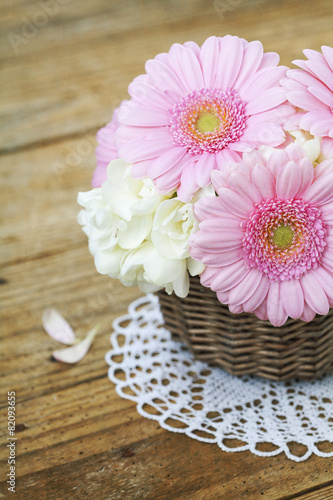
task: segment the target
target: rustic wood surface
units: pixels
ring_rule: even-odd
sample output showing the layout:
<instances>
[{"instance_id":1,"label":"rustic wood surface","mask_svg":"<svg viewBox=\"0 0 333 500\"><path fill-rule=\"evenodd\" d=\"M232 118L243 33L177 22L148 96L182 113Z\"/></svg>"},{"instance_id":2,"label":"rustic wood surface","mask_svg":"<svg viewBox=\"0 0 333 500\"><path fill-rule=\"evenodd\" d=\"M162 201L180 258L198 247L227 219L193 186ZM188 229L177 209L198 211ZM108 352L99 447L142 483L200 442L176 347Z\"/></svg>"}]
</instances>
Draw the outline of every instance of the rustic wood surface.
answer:
<instances>
[{"instance_id":1,"label":"rustic wood surface","mask_svg":"<svg viewBox=\"0 0 333 500\"><path fill-rule=\"evenodd\" d=\"M7 391L15 391L17 404L17 431L16 496L20 499L184 499L213 500L217 499L320 500L333 499L333 459L313 457L302 463L291 462L283 455L262 459L248 452L224 453L217 446L203 443L161 429L157 423L138 416L134 403L119 398L108 378L104 355L108 351L112 319L125 312L129 303L142 294L136 289L127 289L96 272L87 248L87 241L76 222L78 190L88 190L94 163L95 132L111 117L112 109L127 95L126 89L133 77L143 72L145 60L169 48L170 44L193 39L201 44L208 35L236 34L249 40L261 39L267 51L279 51L284 65L299 57L304 47L319 49L322 44L333 46L333 8L331 0L274 1L256 0L97 0L93 2L86 0L2 0L0 7L1 112L1 228L0 287L2 339L1 362L1 498L10 498L6 482L8 463L6 411ZM98 322L103 326L86 358L74 367L50 361L51 352L59 346L45 334L41 325L42 310L50 306L57 308L81 335Z\"/></svg>"}]
</instances>

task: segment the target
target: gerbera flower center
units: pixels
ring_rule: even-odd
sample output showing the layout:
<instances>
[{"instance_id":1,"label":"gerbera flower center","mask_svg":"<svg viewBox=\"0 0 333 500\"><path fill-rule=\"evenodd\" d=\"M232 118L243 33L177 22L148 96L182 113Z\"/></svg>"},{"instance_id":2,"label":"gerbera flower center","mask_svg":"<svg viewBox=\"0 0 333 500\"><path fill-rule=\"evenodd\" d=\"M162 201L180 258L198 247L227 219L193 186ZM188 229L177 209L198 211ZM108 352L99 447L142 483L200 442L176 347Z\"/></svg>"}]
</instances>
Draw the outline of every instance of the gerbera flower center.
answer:
<instances>
[{"instance_id":1,"label":"gerbera flower center","mask_svg":"<svg viewBox=\"0 0 333 500\"><path fill-rule=\"evenodd\" d=\"M220 124L220 119L214 113L210 112L206 112L199 116L196 123L196 127L199 132L203 133L216 131L219 128Z\"/></svg>"},{"instance_id":2,"label":"gerbera flower center","mask_svg":"<svg viewBox=\"0 0 333 500\"><path fill-rule=\"evenodd\" d=\"M293 240L294 236L294 232L291 228L290 226L282 225L276 228L273 232L272 240L274 245L276 245L278 248L283 249L288 248L291 244Z\"/></svg>"},{"instance_id":3,"label":"gerbera flower center","mask_svg":"<svg viewBox=\"0 0 333 500\"><path fill-rule=\"evenodd\" d=\"M242 244L247 264L251 267L256 267L268 276L271 280L282 281L294 278L298 279L306 272L317 267L320 263L322 253L326 245L325 241L327 230L325 223L321 220L321 213L319 209L300 200L287 200L273 199L264 201L256 206L246 222L245 233Z\"/></svg>"},{"instance_id":4,"label":"gerbera flower center","mask_svg":"<svg viewBox=\"0 0 333 500\"><path fill-rule=\"evenodd\" d=\"M229 90L225 91L213 88L204 88L204 89L193 91L183 98L175 105L171 111L170 128L175 144L186 147L189 152L196 155L206 152L213 153L217 153L223 149L229 144L238 140L245 126L246 119L245 112L245 105L241 100L235 91Z\"/></svg>"}]
</instances>

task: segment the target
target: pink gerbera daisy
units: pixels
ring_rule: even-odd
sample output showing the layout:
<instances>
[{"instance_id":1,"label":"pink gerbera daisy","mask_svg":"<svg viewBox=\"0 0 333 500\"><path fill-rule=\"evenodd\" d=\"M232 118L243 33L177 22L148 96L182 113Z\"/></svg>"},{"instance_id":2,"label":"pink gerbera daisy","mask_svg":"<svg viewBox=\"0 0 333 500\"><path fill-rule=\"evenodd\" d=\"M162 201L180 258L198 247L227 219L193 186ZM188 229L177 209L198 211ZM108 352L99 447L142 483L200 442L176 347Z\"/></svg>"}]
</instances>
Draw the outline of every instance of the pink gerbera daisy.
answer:
<instances>
[{"instance_id":1,"label":"pink gerbera daisy","mask_svg":"<svg viewBox=\"0 0 333 500\"><path fill-rule=\"evenodd\" d=\"M260 41L248 42L235 36L228 35L222 38L211 37L200 47L193 42L173 45L168 53L160 54L146 63L146 74L137 77L129 86L131 100L123 107L119 116L120 128L117 134L121 145L119 151L120 156L132 164L132 176L137 177L150 177L161 192L169 192L177 188L179 197L184 201L188 201L196 190L209 184L212 170L219 169L225 161L238 161L244 151L250 151L262 145L276 147L283 143L285 136L282 127L283 117L289 107L283 104L286 100L286 90L279 83L286 71L285 67L277 67L279 56L275 53L264 53Z\"/></svg>"},{"instance_id":2,"label":"pink gerbera daisy","mask_svg":"<svg viewBox=\"0 0 333 500\"><path fill-rule=\"evenodd\" d=\"M200 222L199 229L193 236L190 243L190 255L207 266L201 276L201 283L217 292L217 296L222 303L229 304L229 308L233 313L253 312L261 319L269 319L273 325L280 326L290 317L310 321L316 313L326 315L333 303L333 160L326 160L314 168L310 160L305 158L301 146L291 145L284 150L274 152L267 161L257 151L245 155L241 164L227 165L228 172L212 172L212 182L219 196L199 200L195 205L195 213Z\"/></svg>"},{"instance_id":3,"label":"pink gerbera daisy","mask_svg":"<svg viewBox=\"0 0 333 500\"><path fill-rule=\"evenodd\" d=\"M313 135L323 137L321 144L322 153L326 157L333 158L333 48L326 46L322 46L322 53L312 50L304 50L304 54L309 59L292 61L301 68L288 71L287 74L288 78L283 82L288 91L287 97L291 103L306 112L297 113L298 123L300 128L309 132Z\"/></svg>"},{"instance_id":4,"label":"pink gerbera daisy","mask_svg":"<svg viewBox=\"0 0 333 500\"><path fill-rule=\"evenodd\" d=\"M116 137L116 131L119 125L118 118L120 106L114 110L114 112L111 121L104 127L98 131L97 136L98 145L96 149L96 157L97 165L92 178L92 187L100 187L107 179L107 165L113 160L118 158L118 149ZM124 100L121 105L125 102Z\"/></svg>"}]
</instances>

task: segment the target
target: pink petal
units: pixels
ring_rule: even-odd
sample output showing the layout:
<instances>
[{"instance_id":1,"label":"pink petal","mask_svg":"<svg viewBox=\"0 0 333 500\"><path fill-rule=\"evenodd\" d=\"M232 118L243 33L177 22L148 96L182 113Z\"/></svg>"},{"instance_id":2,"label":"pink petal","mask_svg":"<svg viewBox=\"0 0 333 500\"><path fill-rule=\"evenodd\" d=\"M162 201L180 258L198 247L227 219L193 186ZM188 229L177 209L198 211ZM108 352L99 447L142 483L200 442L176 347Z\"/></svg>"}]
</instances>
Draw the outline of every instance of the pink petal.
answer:
<instances>
[{"instance_id":1,"label":"pink petal","mask_svg":"<svg viewBox=\"0 0 333 500\"><path fill-rule=\"evenodd\" d=\"M316 87L311 87L311 85L308 89L310 93L316 97L330 108L333 106L333 96L332 92L327 89L328 88L322 87L317 85Z\"/></svg>"},{"instance_id":2,"label":"pink petal","mask_svg":"<svg viewBox=\"0 0 333 500\"><path fill-rule=\"evenodd\" d=\"M319 79L329 87L332 92L333 90L333 77L332 70L327 67L326 65L319 63L315 61L309 61L307 65L308 67L313 73L317 75Z\"/></svg>"},{"instance_id":3,"label":"pink petal","mask_svg":"<svg viewBox=\"0 0 333 500\"><path fill-rule=\"evenodd\" d=\"M119 120L123 124L139 127L157 127L162 126L169 125L170 121L170 115L168 111L155 108L151 107L145 107L136 105L134 106L129 106L123 109L121 115L119 112Z\"/></svg>"},{"instance_id":4,"label":"pink petal","mask_svg":"<svg viewBox=\"0 0 333 500\"><path fill-rule=\"evenodd\" d=\"M232 36L226 40L220 53L217 61L217 65L215 81L215 88L226 89L232 88L232 87L242 65L243 53L243 49L241 41L238 37Z\"/></svg>"},{"instance_id":5,"label":"pink petal","mask_svg":"<svg viewBox=\"0 0 333 500\"><path fill-rule=\"evenodd\" d=\"M326 293L324 291L322 286L318 280L316 276L315 269L302 275L300 279L300 283L302 287L304 294L305 300L309 306L314 311L319 314L326 315L329 310L329 304Z\"/></svg>"},{"instance_id":6,"label":"pink petal","mask_svg":"<svg viewBox=\"0 0 333 500\"><path fill-rule=\"evenodd\" d=\"M332 249L330 244L325 250L323 253L321 261L322 266L323 266L331 273L333 273L333 254Z\"/></svg>"},{"instance_id":7,"label":"pink petal","mask_svg":"<svg viewBox=\"0 0 333 500\"><path fill-rule=\"evenodd\" d=\"M233 230L235 231L226 229L217 235L200 231L196 233L191 241L192 250L198 247L210 253L219 253L228 250L236 249L241 247L241 243L243 235L241 231Z\"/></svg>"},{"instance_id":8,"label":"pink petal","mask_svg":"<svg viewBox=\"0 0 333 500\"><path fill-rule=\"evenodd\" d=\"M322 267L318 267L315 272L316 272L316 277L330 301L330 307L333 301L333 274L326 270Z\"/></svg>"},{"instance_id":9,"label":"pink petal","mask_svg":"<svg viewBox=\"0 0 333 500\"><path fill-rule=\"evenodd\" d=\"M248 199L249 202L253 205L262 201L262 197L257 189L250 181L246 176L238 172L232 172L229 177L229 187L235 191L242 196Z\"/></svg>"},{"instance_id":10,"label":"pink petal","mask_svg":"<svg viewBox=\"0 0 333 500\"><path fill-rule=\"evenodd\" d=\"M255 98L249 102L246 106L246 111L245 111L247 115L251 115L259 113L273 108L283 103L286 99L286 90L282 87L278 87L276 88L271 88L261 93L261 95Z\"/></svg>"},{"instance_id":11,"label":"pink petal","mask_svg":"<svg viewBox=\"0 0 333 500\"><path fill-rule=\"evenodd\" d=\"M195 165L192 160L188 160L184 165L182 170L181 177L181 184L177 191L179 197L182 201L187 202L192 198L194 192L196 192L199 188L199 187L195 179L194 171Z\"/></svg>"},{"instance_id":12,"label":"pink petal","mask_svg":"<svg viewBox=\"0 0 333 500\"><path fill-rule=\"evenodd\" d=\"M243 312L244 311L242 305L237 305L231 304L228 306L231 313L235 314L239 314Z\"/></svg>"},{"instance_id":13,"label":"pink petal","mask_svg":"<svg viewBox=\"0 0 333 500\"><path fill-rule=\"evenodd\" d=\"M304 310L303 313L300 318L302 321L309 322L313 320L316 314L316 313L313 309L309 307L309 305L305 302L304 306Z\"/></svg>"},{"instance_id":14,"label":"pink petal","mask_svg":"<svg viewBox=\"0 0 333 500\"><path fill-rule=\"evenodd\" d=\"M221 215L219 216L224 217L227 213L221 202L221 200L217 197L206 197L208 198L203 198L194 204L194 211L195 215L199 221L212 217Z\"/></svg>"},{"instance_id":15,"label":"pink petal","mask_svg":"<svg viewBox=\"0 0 333 500\"><path fill-rule=\"evenodd\" d=\"M333 138L328 137L324 137L321 142L321 147L323 155L327 158L333 158Z\"/></svg>"},{"instance_id":16,"label":"pink petal","mask_svg":"<svg viewBox=\"0 0 333 500\"><path fill-rule=\"evenodd\" d=\"M50 337L61 343L70 345L74 343L76 339L75 334L72 329L68 322L62 317L58 311L52 308L44 310L42 318L43 327Z\"/></svg>"},{"instance_id":17,"label":"pink petal","mask_svg":"<svg viewBox=\"0 0 333 500\"><path fill-rule=\"evenodd\" d=\"M106 166L98 165L94 171L93 173L92 180L91 185L92 183L92 187L100 187L107 179L107 171Z\"/></svg>"},{"instance_id":18,"label":"pink petal","mask_svg":"<svg viewBox=\"0 0 333 500\"><path fill-rule=\"evenodd\" d=\"M288 161L288 157L285 151L281 150L276 150L270 157L267 162L267 167L275 180L277 177L283 165L287 163Z\"/></svg>"},{"instance_id":19,"label":"pink petal","mask_svg":"<svg viewBox=\"0 0 333 500\"><path fill-rule=\"evenodd\" d=\"M211 174L212 170L217 168L215 157L216 156L208 153L203 153L198 160L194 166L194 171L196 183L201 187L207 186L211 181Z\"/></svg>"},{"instance_id":20,"label":"pink petal","mask_svg":"<svg viewBox=\"0 0 333 500\"><path fill-rule=\"evenodd\" d=\"M254 150L249 153L246 153L243 155L242 162L245 163L252 171L253 165L258 164L264 166L266 166L267 161L266 160L264 156L258 151Z\"/></svg>"},{"instance_id":21,"label":"pink petal","mask_svg":"<svg viewBox=\"0 0 333 500\"><path fill-rule=\"evenodd\" d=\"M245 45L243 49L243 58L242 65L236 80L234 84L234 88L239 91L238 92L242 99L242 86L247 83L249 79L257 70L261 62L263 55L263 47L260 41L254 41Z\"/></svg>"},{"instance_id":22,"label":"pink petal","mask_svg":"<svg viewBox=\"0 0 333 500\"><path fill-rule=\"evenodd\" d=\"M240 155L236 152L229 149L225 149L215 155L216 156L216 160L217 168L219 169L223 169L224 164L227 162L236 162L240 163L241 159Z\"/></svg>"},{"instance_id":23,"label":"pink petal","mask_svg":"<svg viewBox=\"0 0 333 500\"><path fill-rule=\"evenodd\" d=\"M333 71L333 48L328 46L321 46L322 52L326 60L332 71Z\"/></svg>"},{"instance_id":24,"label":"pink petal","mask_svg":"<svg viewBox=\"0 0 333 500\"><path fill-rule=\"evenodd\" d=\"M251 269L245 278L237 285L230 290L229 300L229 304L238 305L242 304L248 300L256 291L263 277L262 272L257 269Z\"/></svg>"},{"instance_id":25,"label":"pink petal","mask_svg":"<svg viewBox=\"0 0 333 500\"><path fill-rule=\"evenodd\" d=\"M250 270L246 265L243 259L227 266L220 268L218 272L210 284L210 288L214 291L225 291L230 289L237 285L241 281L246 277Z\"/></svg>"},{"instance_id":26,"label":"pink petal","mask_svg":"<svg viewBox=\"0 0 333 500\"><path fill-rule=\"evenodd\" d=\"M168 108L173 104L167 94L161 92L154 86L145 82L140 81L138 76L129 86L128 89L129 94L134 98L137 103L144 105L148 103L151 107L163 109ZM146 76L145 74L140 76Z\"/></svg>"},{"instance_id":27,"label":"pink petal","mask_svg":"<svg viewBox=\"0 0 333 500\"><path fill-rule=\"evenodd\" d=\"M275 326L280 326L286 322L288 315L283 307L281 298L280 293L280 282L272 281L268 292L267 301L267 313L269 321Z\"/></svg>"},{"instance_id":28,"label":"pink petal","mask_svg":"<svg viewBox=\"0 0 333 500\"><path fill-rule=\"evenodd\" d=\"M304 200L314 204L321 205L333 199L333 174L327 174L317 179L310 187L307 191L304 196Z\"/></svg>"},{"instance_id":29,"label":"pink petal","mask_svg":"<svg viewBox=\"0 0 333 500\"><path fill-rule=\"evenodd\" d=\"M258 69L260 70L267 67L273 67L278 65L280 58L278 54L274 52L267 52L263 54L262 59L262 60Z\"/></svg>"},{"instance_id":30,"label":"pink petal","mask_svg":"<svg viewBox=\"0 0 333 500\"><path fill-rule=\"evenodd\" d=\"M320 209L323 217L323 219L329 226L333 226L333 203L329 203L322 205Z\"/></svg>"},{"instance_id":31,"label":"pink petal","mask_svg":"<svg viewBox=\"0 0 333 500\"><path fill-rule=\"evenodd\" d=\"M204 83L201 66L195 54L191 49L187 48L180 44L177 43L172 45L169 52L170 56L170 64L179 77L186 91L189 92L195 89L200 89L204 87Z\"/></svg>"},{"instance_id":32,"label":"pink petal","mask_svg":"<svg viewBox=\"0 0 333 500\"><path fill-rule=\"evenodd\" d=\"M262 302L253 312L259 319L264 320L268 320L267 305L267 296Z\"/></svg>"},{"instance_id":33,"label":"pink petal","mask_svg":"<svg viewBox=\"0 0 333 500\"><path fill-rule=\"evenodd\" d=\"M303 70L299 69L295 69L287 71L287 77L294 80L286 80L285 84L286 84L287 88L292 88L304 89L303 85L304 86L309 87L314 85L319 86L325 88L325 87L316 77L309 73ZM294 84L296 79L296 82L302 84L294 87L289 84Z\"/></svg>"},{"instance_id":34,"label":"pink petal","mask_svg":"<svg viewBox=\"0 0 333 500\"><path fill-rule=\"evenodd\" d=\"M220 268L218 267L208 267L208 265L200 276L200 283L204 286L209 288L212 280L218 273Z\"/></svg>"},{"instance_id":35,"label":"pink petal","mask_svg":"<svg viewBox=\"0 0 333 500\"><path fill-rule=\"evenodd\" d=\"M131 174L133 178L137 178L141 179L145 177L148 177L148 171L152 160L146 160L144 161L136 162L132 165L131 170Z\"/></svg>"},{"instance_id":36,"label":"pink petal","mask_svg":"<svg viewBox=\"0 0 333 500\"><path fill-rule=\"evenodd\" d=\"M297 66L298 66L304 70L307 71L306 61L302 60L293 60L292 63Z\"/></svg>"},{"instance_id":37,"label":"pink petal","mask_svg":"<svg viewBox=\"0 0 333 500\"><path fill-rule=\"evenodd\" d=\"M217 292L217 297L219 301L223 304L228 304L229 292L227 291L225 292Z\"/></svg>"},{"instance_id":38,"label":"pink petal","mask_svg":"<svg viewBox=\"0 0 333 500\"><path fill-rule=\"evenodd\" d=\"M320 136L324 136L329 134L333 124L333 119L331 114L327 109L327 112L322 116L314 122L311 125L311 132L313 135Z\"/></svg>"},{"instance_id":39,"label":"pink petal","mask_svg":"<svg viewBox=\"0 0 333 500\"><path fill-rule=\"evenodd\" d=\"M278 198L288 200L294 198L300 187L301 183L301 173L299 167L294 161L290 161L285 164L279 173L277 177L276 186L276 193Z\"/></svg>"},{"instance_id":40,"label":"pink petal","mask_svg":"<svg viewBox=\"0 0 333 500\"><path fill-rule=\"evenodd\" d=\"M213 86L217 67L216 64L219 52L219 42L217 37L211 36L205 41L201 48L200 57L200 61L202 69L205 85L207 87Z\"/></svg>"},{"instance_id":41,"label":"pink petal","mask_svg":"<svg viewBox=\"0 0 333 500\"><path fill-rule=\"evenodd\" d=\"M239 260L242 256L242 250L240 245L238 248L217 253L209 253L201 256L202 263L208 266L226 266L235 262ZM191 249L190 252L191 254Z\"/></svg>"},{"instance_id":42,"label":"pink petal","mask_svg":"<svg viewBox=\"0 0 333 500\"><path fill-rule=\"evenodd\" d=\"M179 96L183 95L185 91L184 86L169 64L155 58L154 60L147 60L145 67L147 73L150 77L154 86L162 92L170 89L174 92Z\"/></svg>"},{"instance_id":43,"label":"pink petal","mask_svg":"<svg viewBox=\"0 0 333 500\"><path fill-rule=\"evenodd\" d=\"M267 295L269 288L270 284L270 280L264 275L262 275L262 278L257 288L254 292L251 297L243 303L244 311L248 312L252 312L256 310L262 303L265 299ZM267 312L267 306L266 308L266 314ZM265 318L267 320L267 314Z\"/></svg>"},{"instance_id":44,"label":"pink petal","mask_svg":"<svg viewBox=\"0 0 333 500\"><path fill-rule=\"evenodd\" d=\"M291 143L285 150L289 160L292 161L297 162L306 157L303 149L300 144ZM313 166L311 162L309 163Z\"/></svg>"},{"instance_id":45,"label":"pink petal","mask_svg":"<svg viewBox=\"0 0 333 500\"><path fill-rule=\"evenodd\" d=\"M298 164L300 170L301 176L301 181L299 189L294 197L300 199L311 185L313 181L314 175L314 170L312 162L306 158L301 159Z\"/></svg>"},{"instance_id":46,"label":"pink petal","mask_svg":"<svg viewBox=\"0 0 333 500\"><path fill-rule=\"evenodd\" d=\"M124 158L129 163L153 159L161 155L165 152L169 150L171 145L171 141L159 140L150 141L146 140L136 139L137 140L132 140L125 144L121 146L119 151L120 157Z\"/></svg>"},{"instance_id":47,"label":"pink petal","mask_svg":"<svg viewBox=\"0 0 333 500\"><path fill-rule=\"evenodd\" d=\"M236 152L240 153L244 153L251 152L255 146L255 143L251 141L248 142L250 143L240 140L233 143L229 143L228 148Z\"/></svg>"},{"instance_id":48,"label":"pink petal","mask_svg":"<svg viewBox=\"0 0 333 500\"><path fill-rule=\"evenodd\" d=\"M329 159L323 161L317 165L314 169L314 179L316 180L325 175L333 173L333 159Z\"/></svg>"},{"instance_id":49,"label":"pink petal","mask_svg":"<svg viewBox=\"0 0 333 500\"><path fill-rule=\"evenodd\" d=\"M158 191L162 194L170 195L171 191L178 190L180 183L183 166L185 162L185 158L183 157L176 163L174 165L171 169L166 172L161 174L161 176L157 177L153 180Z\"/></svg>"},{"instance_id":50,"label":"pink petal","mask_svg":"<svg viewBox=\"0 0 333 500\"><path fill-rule=\"evenodd\" d=\"M309 111L313 110L316 111L319 109L325 109L328 107L324 104L314 96L309 93L305 88L303 91L290 91L287 96L289 101L296 106Z\"/></svg>"},{"instance_id":51,"label":"pink petal","mask_svg":"<svg viewBox=\"0 0 333 500\"><path fill-rule=\"evenodd\" d=\"M243 98L247 101L254 99L259 96L265 91L271 87L279 85L279 80L285 75L286 71L286 67L281 66L274 68L270 67L259 70L256 74L251 77L246 85L243 86L242 94Z\"/></svg>"},{"instance_id":52,"label":"pink petal","mask_svg":"<svg viewBox=\"0 0 333 500\"><path fill-rule=\"evenodd\" d=\"M282 281L280 285L280 290L282 305L287 314L292 318L297 319L302 315L304 308L304 297L301 285L300 286L299 280L293 279L286 281Z\"/></svg>"},{"instance_id":53,"label":"pink petal","mask_svg":"<svg viewBox=\"0 0 333 500\"><path fill-rule=\"evenodd\" d=\"M308 61L306 61L307 68L308 68L308 64L309 62L310 61L321 64L325 64L325 60L322 54L315 50L311 49L307 49L303 50L304 55L310 60Z\"/></svg>"},{"instance_id":54,"label":"pink petal","mask_svg":"<svg viewBox=\"0 0 333 500\"><path fill-rule=\"evenodd\" d=\"M250 143L258 147L262 145L268 145L266 146L276 147L280 145L284 142L285 138L285 134L281 127L273 122L275 118L272 118L272 123L250 123L250 118L248 121L247 126L242 136L242 141ZM275 110L271 112L274 115Z\"/></svg>"},{"instance_id":55,"label":"pink petal","mask_svg":"<svg viewBox=\"0 0 333 500\"><path fill-rule=\"evenodd\" d=\"M229 212L237 216L242 217L246 217L250 214L253 209L253 204L251 203L242 196L229 188L221 187L217 190L219 195L222 203Z\"/></svg>"},{"instance_id":56,"label":"pink petal","mask_svg":"<svg viewBox=\"0 0 333 500\"><path fill-rule=\"evenodd\" d=\"M148 171L148 176L152 179L154 179L169 171L183 158L185 154L185 150L180 147L173 147L154 160L152 161ZM179 178L180 178L180 173Z\"/></svg>"},{"instance_id":57,"label":"pink petal","mask_svg":"<svg viewBox=\"0 0 333 500\"><path fill-rule=\"evenodd\" d=\"M184 43L184 47L189 48L199 59L200 53L200 48L197 43L196 43L192 41L189 41Z\"/></svg>"},{"instance_id":58,"label":"pink petal","mask_svg":"<svg viewBox=\"0 0 333 500\"><path fill-rule=\"evenodd\" d=\"M234 230L236 232L240 232L240 218L233 216L228 217L215 217L204 220L200 223L200 230L216 233L219 232L219 234L214 234L218 241L220 236L220 232L230 231ZM244 236L240 236L240 240L241 238Z\"/></svg>"},{"instance_id":59,"label":"pink petal","mask_svg":"<svg viewBox=\"0 0 333 500\"><path fill-rule=\"evenodd\" d=\"M257 164L254 168L252 172L252 182L257 188L261 195L263 199L270 199L275 198L276 194L275 187L275 183L272 175L269 170L265 167L259 164Z\"/></svg>"},{"instance_id":60,"label":"pink petal","mask_svg":"<svg viewBox=\"0 0 333 500\"><path fill-rule=\"evenodd\" d=\"M71 347L59 350L53 351L52 355L56 360L62 362L72 364L76 363L83 359L83 358L87 353L90 347L99 328L99 326L96 326L88 333L85 339Z\"/></svg>"}]
</instances>

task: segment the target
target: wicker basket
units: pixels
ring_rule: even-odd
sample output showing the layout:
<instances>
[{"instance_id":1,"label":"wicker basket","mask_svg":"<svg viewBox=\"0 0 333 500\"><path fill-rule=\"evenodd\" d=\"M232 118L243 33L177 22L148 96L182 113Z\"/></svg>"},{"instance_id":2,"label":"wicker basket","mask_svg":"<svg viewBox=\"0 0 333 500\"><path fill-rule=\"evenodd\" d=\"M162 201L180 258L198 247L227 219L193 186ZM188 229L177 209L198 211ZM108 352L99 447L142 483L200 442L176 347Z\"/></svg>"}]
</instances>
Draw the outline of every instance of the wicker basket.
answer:
<instances>
[{"instance_id":1,"label":"wicker basket","mask_svg":"<svg viewBox=\"0 0 333 500\"><path fill-rule=\"evenodd\" d=\"M183 300L173 294L169 296L163 291L157 293L166 326L171 332L174 338L185 343L197 359L222 368L234 375L252 374L279 381L295 378L307 380L312 380L333 371L333 308L326 317L317 315L311 323L290 319L281 327L274 327L267 321L260 320L253 314L244 313L240 314L232 314L228 308L219 302L215 293L201 285L198 277L191 278L190 294Z\"/></svg>"}]
</instances>

